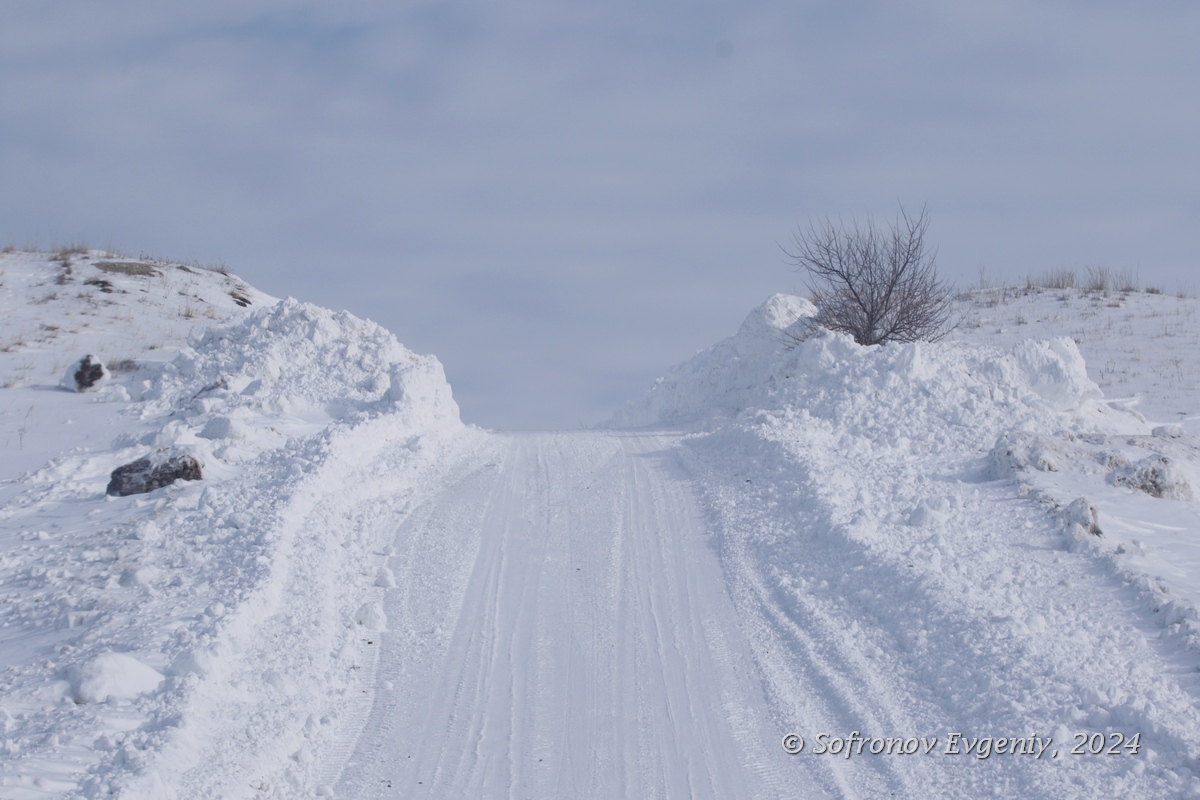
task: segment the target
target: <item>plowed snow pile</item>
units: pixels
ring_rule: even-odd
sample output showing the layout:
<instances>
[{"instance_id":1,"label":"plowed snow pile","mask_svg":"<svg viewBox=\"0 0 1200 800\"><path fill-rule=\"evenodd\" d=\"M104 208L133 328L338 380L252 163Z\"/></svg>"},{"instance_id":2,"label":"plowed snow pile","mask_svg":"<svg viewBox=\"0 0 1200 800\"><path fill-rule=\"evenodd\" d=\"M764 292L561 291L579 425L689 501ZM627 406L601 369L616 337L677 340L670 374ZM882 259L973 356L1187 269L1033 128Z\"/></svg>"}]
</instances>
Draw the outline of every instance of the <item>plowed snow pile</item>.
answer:
<instances>
[{"instance_id":1,"label":"plowed snow pile","mask_svg":"<svg viewBox=\"0 0 1200 800\"><path fill-rule=\"evenodd\" d=\"M7 307L43 306L27 318L7 317L4 352L10 381L2 397L8 448L39 468L6 473L0 512L0 659L7 668L0 677L0 785L6 798L57 796L281 796L314 780L307 767L333 741L345 738L345 710L361 693L354 676L386 622L377 605L387 578L381 535L432 482L440 456L468 437L437 359L413 354L373 323L292 300L275 301L221 274L161 263L103 261L88 252L53 261L35 254L13 254L1 260ZM177 482L147 494L105 496L110 474L117 466L161 452L191 455L203 466L203 480ZM106 348L112 376L87 394L58 390L55 378L75 358ZM211 309L207 330L161 300L186 291L195 307ZM55 417L28 439L16 420ZM110 314L97 340L88 316Z\"/></svg>"},{"instance_id":2,"label":"plowed snow pile","mask_svg":"<svg viewBox=\"0 0 1200 800\"><path fill-rule=\"evenodd\" d=\"M1167 797L1200 794L1200 693L1194 591L1200 581L1195 494L1196 439L1179 426L1162 427L1102 398L1073 339L1020 340L1003 349L976 341L865 347L810 325L807 301L779 295L754 312L736 335L673 369L643 398L615 415L620 426L676 426L694 432L689 439L720 554L740 611L756 630L756 656L782 731L800 734L809 744L795 759L823 777L823 789L833 796ZM1173 569L1148 573L1145 542L1130 542L1128 525L1111 524L1125 501L1163 504L1142 528L1172 519L1177 531ZM814 736L938 737L932 756L871 755L868 748L852 758L818 753ZM1037 736L1055 742L1041 759L991 751L998 739ZM946 752L953 733L988 741L989 754ZM1115 755L1089 754L1095 733L1111 749Z\"/></svg>"}]
</instances>

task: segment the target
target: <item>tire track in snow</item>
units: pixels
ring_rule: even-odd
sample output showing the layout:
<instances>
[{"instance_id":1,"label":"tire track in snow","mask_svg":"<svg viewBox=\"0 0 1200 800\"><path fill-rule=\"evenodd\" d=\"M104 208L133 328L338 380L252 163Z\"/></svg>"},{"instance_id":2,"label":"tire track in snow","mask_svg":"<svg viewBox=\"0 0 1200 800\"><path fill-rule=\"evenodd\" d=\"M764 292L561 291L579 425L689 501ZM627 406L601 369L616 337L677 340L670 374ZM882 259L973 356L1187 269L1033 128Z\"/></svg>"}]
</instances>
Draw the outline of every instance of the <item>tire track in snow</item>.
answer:
<instances>
[{"instance_id":1,"label":"tire track in snow","mask_svg":"<svg viewBox=\"0 0 1200 800\"><path fill-rule=\"evenodd\" d=\"M710 593L724 595L717 570L705 571L696 556L695 542L703 533L693 506L681 495L677 484L651 478L652 472L678 470L663 449L670 441L647 435L625 439L626 487L629 494L626 522L634 547L623 567L628 569L641 596L636 607L643 613L635 630L646 645L637 674L653 680L642 695L657 698L669 726L661 726L670 735L668 761L649 768L664 779L663 794L674 796L736 797L762 793L763 789L742 778L738 766L714 767L733 756L744 764L753 760L754 747L738 741L729 729L721 682L730 682L729 657L721 651L722 640L708 633L721 630L718 624L705 625L701 615ZM775 746L772 736L758 742L759 749ZM661 536L674 525L682 536ZM703 649L691 646L694 642L704 642ZM661 736L658 747L667 750Z\"/></svg>"},{"instance_id":2,"label":"tire track in snow","mask_svg":"<svg viewBox=\"0 0 1200 800\"><path fill-rule=\"evenodd\" d=\"M679 466L676 436L575 432L510 435L502 468L486 480L480 472L411 517L396 541L412 586L385 601L391 629L385 634L378 672L375 708L336 790L338 797L369 797L390 786L406 797L814 797L811 781L779 748L779 732L770 717L747 645L690 488ZM425 631L436 614L415 613L410 599L439 578L421 568L422 550L437 538L432 529L440 523L464 544L459 551L474 563L456 595L443 589L445 632Z\"/></svg>"}]
</instances>

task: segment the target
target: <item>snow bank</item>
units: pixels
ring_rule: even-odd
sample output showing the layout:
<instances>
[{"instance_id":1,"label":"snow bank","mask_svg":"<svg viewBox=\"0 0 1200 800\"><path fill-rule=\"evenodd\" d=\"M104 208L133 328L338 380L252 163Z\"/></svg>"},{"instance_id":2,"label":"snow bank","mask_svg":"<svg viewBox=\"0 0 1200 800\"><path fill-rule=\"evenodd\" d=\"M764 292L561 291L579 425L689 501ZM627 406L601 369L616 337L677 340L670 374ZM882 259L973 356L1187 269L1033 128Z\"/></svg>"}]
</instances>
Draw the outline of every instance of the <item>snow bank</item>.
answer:
<instances>
[{"instance_id":1,"label":"snow bank","mask_svg":"<svg viewBox=\"0 0 1200 800\"><path fill-rule=\"evenodd\" d=\"M96 309L128 309L103 322L114 330L87 335L120 344L82 352L120 351L132 365L113 369L103 390L82 394L15 388L29 403L48 396L66 424L58 433L58 455L7 485L0 514L3 653L10 667L0 680L0 716L4 721L0 782L7 798L42 797L48 791L85 796L160 797L168 786L179 796L291 796L315 786L311 764L355 725L344 709L364 691L355 678L385 620L378 612L384 544L404 514L435 485L440 464L479 435L463 426L439 361L412 353L379 325L296 301L273 302L229 276L162 267L153 273L108 273L88 263L69 269L24 258L33 295L86 278L96 287ZM194 454L204 465L204 478L125 497L106 497L105 488L113 469L164 450ZM184 288L194 294L232 307L224 320L203 331L173 305ZM166 362L153 363L134 347L184 340ZM51 297L40 308L69 319L71 305ZM31 371L55 383L69 360ZM63 349L79 359L78 341L64 339ZM72 416L89 420L87 428L70 424ZM28 420L38 409L19 409Z\"/></svg>"},{"instance_id":2,"label":"snow bank","mask_svg":"<svg viewBox=\"0 0 1200 800\"><path fill-rule=\"evenodd\" d=\"M796 338L805 336L804 322L816 314L816 308L809 301L792 295L776 294L752 312L743 323L736 334L703 351L688 361L668 370L644 398L632 402L616 413L607 425L611 427L634 427L677 424L715 414L736 414L773 383L773 372L781 351Z\"/></svg>"},{"instance_id":3,"label":"snow bank","mask_svg":"<svg viewBox=\"0 0 1200 800\"><path fill-rule=\"evenodd\" d=\"M152 444L191 447L227 464L228 477L205 490L196 510L184 512L176 524L203 537L215 524L225 540L222 564L207 581L222 588L205 636L186 637L170 654L174 672L193 686L182 701L181 732L163 744L162 753L132 786L132 796L151 796L158 781L187 791L235 794L257 774L257 796L287 794L311 783L306 767L318 757L318 743L335 740L339 706L356 687L352 677L368 641L360 634L386 628L376 583L381 552L392 519L417 497L448 442L465 431L439 361L413 354L378 324L287 299L232 326L208 330L194 340L146 393L141 414L171 419ZM236 541L244 544L240 560L229 551ZM315 731L305 720L324 719Z\"/></svg>"},{"instance_id":4,"label":"snow bank","mask_svg":"<svg viewBox=\"0 0 1200 800\"><path fill-rule=\"evenodd\" d=\"M779 714L796 730L817 730L848 708L855 728L881 735L905 719L907 728L926 730L1046 730L1063 740L1082 730L1140 734L1152 758L1136 763L1061 761L1055 767L991 761L972 770L974 785L1022 796L1092 797L1121 785L1124 796L1176 796L1178 786L1200 786L1195 766L1200 723L1189 684L1175 679L1175 655L1163 656L1159 640L1141 634L1159 621L1168 635L1196 646L1195 608L1166 592L1163 566L1134 575L1125 569L1141 540L1162 527L1194 531L1195 514L1176 499L1190 491L1186 451L1196 444L1178 430L1154 435L1144 419L1106 403L1072 339L1020 340L1002 349L982 342L859 346L848 337L815 329L804 319L773 318L763 307L738 334L671 370L641 399L621 410L610 424L628 426L670 425L684 427L718 550L740 611L756 632L757 658L768 695L778 699ZM914 796L966 796L961 773L926 763L881 766ZM1135 524L1130 495L1145 503L1177 505L1129 542L1117 537ZM791 660L773 656L770 643L794 643ZM845 793L836 777L823 786L831 794ZM1119 504L1108 502L1104 491L1126 493Z\"/></svg>"},{"instance_id":5,"label":"snow bank","mask_svg":"<svg viewBox=\"0 0 1200 800\"><path fill-rule=\"evenodd\" d=\"M193 412L231 415L244 408L259 414L291 417L318 422L360 420L379 413L400 413L415 427L438 426L458 420L458 410L437 358L416 355L401 345L387 329L344 312L335 312L288 298L272 307L262 308L234 326L207 329L168 368L156 390L148 396L147 414L191 403ZM229 430L214 425L208 428L209 439Z\"/></svg>"},{"instance_id":6,"label":"snow bank","mask_svg":"<svg viewBox=\"0 0 1200 800\"><path fill-rule=\"evenodd\" d=\"M1072 340L1024 341L1006 351L960 345L919 343L861 347L849 337L813 327L810 320L816 309L803 298L777 294L749 315L738 333L668 371L643 398L621 409L608 424L614 427L693 424L771 410L790 409L841 423L861 423L871 434L893 439L904 434L900 430L880 431L874 420L886 419L881 406L909 407L912 415L932 416L959 428L978 428L979 415L1029 416L1041 413L1093 410L1101 392L1087 376L1085 363ZM990 426L993 444L1000 429Z\"/></svg>"},{"instance_id":7,"label":"snow bank","mask_svg":"<svg viewBox=\"0 0 1200 800\"><path fill-rule=\"evenodd\" d=\"M291 435L315 432L334 422L355 424L386 414L399 415L412 430L452 430L459 426L458 409L437 358L413 354L381 326L349 315L289 299L257 310L235 324L202 330L158 376L137 388L142 419L172 417L171 421L142 443L156 448L183 446L234 464L255 457L265 449L282 446Z\"/></svg>"}]
</instances>

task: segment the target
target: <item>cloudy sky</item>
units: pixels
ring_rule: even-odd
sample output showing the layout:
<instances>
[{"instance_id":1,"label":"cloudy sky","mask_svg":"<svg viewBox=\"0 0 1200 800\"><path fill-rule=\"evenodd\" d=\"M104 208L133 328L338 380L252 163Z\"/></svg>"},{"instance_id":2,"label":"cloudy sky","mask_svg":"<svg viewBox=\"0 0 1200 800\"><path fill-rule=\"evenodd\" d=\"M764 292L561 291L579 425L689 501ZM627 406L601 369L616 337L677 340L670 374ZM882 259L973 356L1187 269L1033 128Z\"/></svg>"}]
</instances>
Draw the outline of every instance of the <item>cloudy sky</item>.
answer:
<instances>
[{"instance_id":1,"label":"cloudy sky","mask_svg":"<svg viewBox=\"0 0 1200 800\"><path fill-rule=\"evenodd\" d=\"M210 0L204 3L7 0L0 5L0 242L44 247L67 242L227 266L265 291L348 310L386 325L406 344L443 360L467 421L500 428L561 428L593 423L644 389L665 367L732 332L747 312L773 292L803 289L779 248L799 223L821 216L890 216L900 204L928 208L942 271L962 285L1011 280L1056 267L1129 269L1169 291L1200 286L1200 5L1193 2L870 2L577 2L463 3Z\"/></svg>"}]
</instances>

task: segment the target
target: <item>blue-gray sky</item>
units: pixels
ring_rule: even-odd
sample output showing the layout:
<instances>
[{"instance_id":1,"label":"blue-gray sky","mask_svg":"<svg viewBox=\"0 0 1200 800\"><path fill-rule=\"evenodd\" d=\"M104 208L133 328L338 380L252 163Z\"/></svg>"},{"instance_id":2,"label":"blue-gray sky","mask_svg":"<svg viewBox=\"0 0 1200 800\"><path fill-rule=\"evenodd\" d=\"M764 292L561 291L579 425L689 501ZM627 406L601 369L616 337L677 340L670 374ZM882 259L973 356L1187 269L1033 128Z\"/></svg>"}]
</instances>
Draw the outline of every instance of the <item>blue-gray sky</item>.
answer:
<instances>
[{"instance_id":1,"label":"blue-gray sky","mask_svg":"<svg viewBox=\"0 0 1200 800\"><path fill-rule=\"evenodd\" d=\"M941 270L961 284L1022 279L1027 273L1089 265L1131 270L1169 291L1200 288L1200 6L1192 2L851 2L461 3L214 0L204 3L9 0L0 5L0 239L21 246L71 242L225 265L266 291L348 310L386 325L406 344L443 360L467 421L497 428L557 428L591 424L642 390L666 367L727 334L769 293L803 288L779 249L799 222L824 215L893 215L897 202L929 208Z\"/></svg>"}]
</instances>

